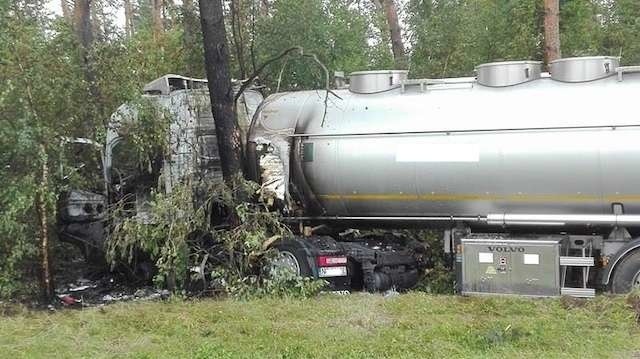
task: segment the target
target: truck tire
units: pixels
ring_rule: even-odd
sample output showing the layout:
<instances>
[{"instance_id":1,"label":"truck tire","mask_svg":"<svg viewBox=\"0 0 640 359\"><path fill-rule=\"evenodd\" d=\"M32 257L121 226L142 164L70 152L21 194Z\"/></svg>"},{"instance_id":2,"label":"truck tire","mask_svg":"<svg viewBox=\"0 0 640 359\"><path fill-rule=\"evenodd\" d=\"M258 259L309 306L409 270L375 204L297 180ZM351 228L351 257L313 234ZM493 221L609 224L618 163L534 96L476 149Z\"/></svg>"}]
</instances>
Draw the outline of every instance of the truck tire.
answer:
<instances>
[{"instance_id":1,"label":"truck tire","mask_svg":"<svg viewBox=\"0 0 640 359\"><path fill-rule=\"evenodd\" d=\"M278 267L276 266L288 267L296 274L302 277L313 277L313 273L310 267L306 250L301 245L295 241L287 240L275 244L273 247L276 251L276 256L270 265Z\"/></svg>"},{"instance_id":2,"label":"truck tire","mask_svg":"<svg viewBox=\"0 0 640 359\"><path fill-rule=\"evenodd\" d=\"M630 292L633 288L640 288L640 250L635 250L624 257L620 263L616 267L614 272L610 289L613 294L622 294Z\"/></svg>"}]
</instances>

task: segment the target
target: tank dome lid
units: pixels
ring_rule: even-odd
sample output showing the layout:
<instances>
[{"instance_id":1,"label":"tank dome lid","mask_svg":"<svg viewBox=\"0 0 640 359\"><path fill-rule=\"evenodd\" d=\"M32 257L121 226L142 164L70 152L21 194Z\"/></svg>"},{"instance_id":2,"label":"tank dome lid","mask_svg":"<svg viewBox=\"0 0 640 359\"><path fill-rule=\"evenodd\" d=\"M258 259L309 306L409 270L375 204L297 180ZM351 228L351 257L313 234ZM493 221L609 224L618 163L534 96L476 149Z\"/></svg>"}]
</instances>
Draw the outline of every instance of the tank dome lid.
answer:
<instances>
[{"instance_id":1,"label":"tank dome lid","mask_svg":"<svg viewBox=\"0 0 640 359\"><path fill-rule=\"evenodd\" d=\"M574 83L592 81L608 77L616 74L617 69L620 65L620 58L608 56L596 56L594 57L579 57L558 59L550 63L550 68L551 78L558 81Z\"/></svg>"},{"instance_id":2,"label":"tank dome lid","mask_svg":"<svg viewBox=\"0 0 640 359\"><path fill-rule=\"evenodd\" d=\"M401 83L407 79L408 70L377 70L375 71L365 71L353 72L349 74L350 83L349 86L349 90L354 93L369 94L383 92L400 87Z\"/></svg>"},{"instance_id":3,"label":"tank dome lid","mask_svg":"<svg viewBox=\"0 0 640 359\"><path fill-rule=\"evenodd\" d=\"M541 78L542 62L536 61L508 61L506 62L497 62L482 64L476 67L477 80L480 85L491 87L502 87L511 86L535 80Z\"/></svg>"}]
</instances>

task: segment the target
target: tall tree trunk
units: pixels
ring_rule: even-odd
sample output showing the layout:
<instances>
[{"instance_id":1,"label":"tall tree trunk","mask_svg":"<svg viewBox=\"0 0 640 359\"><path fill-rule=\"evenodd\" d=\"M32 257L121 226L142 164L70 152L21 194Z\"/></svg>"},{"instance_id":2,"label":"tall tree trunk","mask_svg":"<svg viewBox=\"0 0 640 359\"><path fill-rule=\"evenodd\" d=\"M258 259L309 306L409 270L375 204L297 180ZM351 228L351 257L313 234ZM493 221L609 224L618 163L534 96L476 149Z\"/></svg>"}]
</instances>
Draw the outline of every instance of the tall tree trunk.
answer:
<instances>
[{"instance_id":1,"label":"tall tree trunk","mask_svg":"<svg viewBox=\"0 0 640 359\"><path fill-rule=\"evenodd\" d=\"M231 81L228 46L223 13L222 0L200 0L199 4L204 46L205 67L207 75L212 111L214 119L220 159L224 180L231 183L237 175L242 175L243 153L240 129L236 120L234 110L234 94Z\"/></svg>"},{"instance_id":2,"label":"tall tree trunk","mask_svg":"<svg viewBox=\"0 0 640 359\"><path fill-rule=\"evenodd\" d=\"M132 37L134 33L133 12L133 7L131 1L132 0L124 0L124 4L125 24L125 32L128 38Z\"/></svg>"},{"instance_id":3,"label":"tall tree trunk","mask_svg":"<svg viewBox=\"0 0 640 359\"><path fill-rule=\"evenodd\" d=\"M39 231L41 255L41 275L43 300L50 303L54 296L54 289L50 261L49 236L48 228L49 222L47 207L48 177L49 175L48 160L45 147L42 144L40 147L42 160L40 188L37 195L37 209L39 220Z\"/></svg>"},{"instance_id":4,"label":"tall tree trunk","mask_svg":"<svg viewBox=\"0 0 640 359\"><path fill-rule=\"evenodd\" d=\"M402 38L402 32L398 17L397 7L394 0L374 0L374 3L379 10L381 8L384 13L389 29L391 39L392 51L396 70L397 69L406 69L408 65L404 45Z\"/></svg>"},{"instance_id":5,"label":"tall tree trunk","mask_svg":"<svg viewBox=\"0 0 640 359\"><path fill-rule=\"evenodd\" d=\"M71 20L72 18L72 13L68 0L61 0L61 8L63 17L67 20Z\"/></svg>"},{"instance_id":6,"label":"tall tree trunk","mask_svg":"<svg viewBox=\"0 0 640 359\"><path fill-rule=\"evenodd\" d=\"M154 38L159 39L164 30L163 20L162 16L163 6L163 0L151 0L152 25Z\"/></svg>"},{"instance_id":7,"label":"tall tree trunk","mask_svg":"<svg viewBox=\"0 0 640 359\"><path fill-rule=\"evenodd\" d=\"M75 0L74 7L74 27L76 34L81 46L86 50L90 47L93 41L93 37L91 19L91 0Z\"/></svg>"},{"instance_id":8,"label":"tall tree trunk","mask_svg":"<svg viewBox=\"0 0 640 359\"><path fill-rule=\"evenodd\" d=\"M80 55L85 79L88 85L89 93L89 103L95 104L99 103L100 93L96 83L96 78L93 63L91 59L91 48L94 40L92 31L91 14L91 0L75 0L74 9L74 29L80 45L79 54ZM93 137L95 127L93 120L95 113L90 106L85 106L85 126L84 131L87 137Z\"/></svg>"},{"instance_id":9,"label":"tall tree trunk","mask_svg":"<svg viewBox=\"0 0 640 359\"><path fill-rule=\"evenodd\" d=\"M548 65L552 61L561 58L559 22L559 0L544 0L544 27L545 61Z\"/></svg>"}]
</instances>

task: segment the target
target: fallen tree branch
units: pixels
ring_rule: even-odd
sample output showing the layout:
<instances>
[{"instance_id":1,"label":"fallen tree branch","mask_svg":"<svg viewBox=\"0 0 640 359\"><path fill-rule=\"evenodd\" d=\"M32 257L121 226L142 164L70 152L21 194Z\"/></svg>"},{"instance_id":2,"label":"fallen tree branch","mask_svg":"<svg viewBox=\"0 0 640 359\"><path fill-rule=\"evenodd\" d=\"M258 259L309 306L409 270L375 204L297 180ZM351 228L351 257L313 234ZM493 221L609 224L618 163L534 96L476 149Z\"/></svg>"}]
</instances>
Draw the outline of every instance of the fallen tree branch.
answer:
<instances>
[{"instance_id":1,"label":"fallen tree branch","mask_svg":"<svg viewBox=\"0 0 640 359\"><path fill-rule=\"evenodd\" d=\"M234 100L237 101L243 93L253 82L262 72L266 67L273 63L278 61L293 52L297 50L303 53L303 48L298 46L294 46L285 50L277 56L270 59L265 62L255 71L251 75L248 79L243 82L235 96Z\"/></svg>"},{"instance_id":2,"label":"fallen tree branch","mask_svg":"<svg viewBox=\"0 0 640 359\"><path fill-rule=\"evenodd\" d=\"M290 58L286 58L283 64L279 73L276 90L275 92L278 93L280 89L281 82L284 71L288 63L288 59Z\"/></svg>"},{"instance_id":3,"label":"fallen tree branch","mask_svg":"<svg viewBox=\"0 0 640 359\"><path fill-rule=\"evenodd\" d=\"M329 72L325 65L319 60L315 54L302 54L302 56L307 57L311 57L323 70L325 74L325 88L326 92L324 102L324 110L322 119L321 124L323 128L328 108L328 102L329 94L331 93L338 97L337 95L330 90L330 81Z\"/></svg>"},{"instance_id":4,"label":"fallen tree branch","mask_svg":"<svg viewBox=\"0 0 640 359\"><path fill-rule=\"evenodd\" d=\"M235 96L234 101L237 101L243 93L262 72L267 66L284 58L297 50L301 57L311 58L316 64L320 66L324 73L325 77L325 90L326 92L324 102L324 110L321 123L321 127L323 126L327 115L329 94L335 95L334 96L339 99L343 99L330 89L330 76L327 68L318 58L315 54L305 54L303 48L299 46L295 46L285 50L278 55L264 62L248 79L243 82ZM282 74L287 63L286 61L281 69L278 79L278 85L277 90L279 90Z\"/></svg>"}]
</instances>

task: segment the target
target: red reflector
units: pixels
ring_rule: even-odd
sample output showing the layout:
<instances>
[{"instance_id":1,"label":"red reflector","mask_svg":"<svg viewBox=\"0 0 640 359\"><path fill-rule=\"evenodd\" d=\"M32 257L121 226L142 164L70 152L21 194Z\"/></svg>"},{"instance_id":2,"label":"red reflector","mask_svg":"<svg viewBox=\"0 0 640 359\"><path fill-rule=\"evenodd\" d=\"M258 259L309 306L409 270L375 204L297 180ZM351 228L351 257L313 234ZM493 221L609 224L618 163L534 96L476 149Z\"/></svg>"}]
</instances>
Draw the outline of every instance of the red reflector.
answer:
<instances>
[{"instance_id":1,"label":"red reflector","mask_svg":"<svg viewBox=\"0 0 640 359\"><path fill-rule=\"evenodd\" d=\"M347 257L343 256L318 256L317 259L318 266L323 267L334 266L338 266L347 264Z\"/></svg>"}]
</instances>

